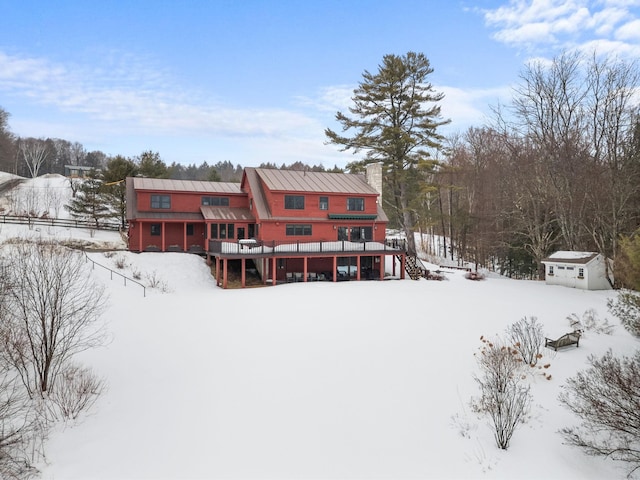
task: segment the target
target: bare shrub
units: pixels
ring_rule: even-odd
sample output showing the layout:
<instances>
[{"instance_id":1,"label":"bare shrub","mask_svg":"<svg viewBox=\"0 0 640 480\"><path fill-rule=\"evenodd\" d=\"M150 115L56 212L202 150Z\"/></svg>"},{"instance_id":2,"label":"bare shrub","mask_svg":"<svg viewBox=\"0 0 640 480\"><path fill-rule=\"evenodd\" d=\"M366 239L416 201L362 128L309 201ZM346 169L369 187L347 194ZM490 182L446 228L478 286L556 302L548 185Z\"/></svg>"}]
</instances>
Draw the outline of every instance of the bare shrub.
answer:
<instances>
[{"instance_id":1,"label":"bare shrub","mask_svg":"<svg viewBox=\"0 0 640 480\"><path fill-rule=\"evenodd\" d=\"M595 310L591 309L585 311L581 319L574 313L568 316L567 319L574 331L579 331L582 333L586 331L602 334L611 335L615 327L609 324L606 318L601 320Z\"/></svg>"},{"instance_id":2,"label":"bare shrub","mask_svg":"<svg viewBox=\"0 0 640 480\"><path fill-rule=\"evenodd\" d=\"M139 270L135 269L132 271L132 275L133 279L137 280L141 280L142 276L142 274Z\"/></svg>"},{"instance_id":3,"label":"bare shrub","mask_svg":"<svg viewBox=\"0 0 640 480\"><path fill-rule=\"evenodd\" d=\"M628 463L630 468L629 477L640 468L640 350L632 357L615 358L610 350L601 358L589 357L590 368L569 379L559 398L560 402L581 419L581 426L562 428L561 433L569 444L582 448L587 454L606 457Z\"/></svg>"},{"instance_id":4,"label":"bare shrub","mask_svg":"<svg viewBox=\"0 0 640 480\"><path fill-rule=\"evenodd\" d=\"M77 420L80 414L91 408L105 389L105 385L104 381L98 377L89 369L73 364L66 366L60 374L55 386L49 394L49 399L55 404L58 416L65 420Z\"/></svg>"},{"instance_id":5,"label":"bare shrub","mask_svg":"<svg viewBox=\"0 0 640 480\"><path fill-rule=\"evenodd\" d=\"M519 351L509 346L504 345L499 339L493 343L482 337L483 344L476 358L481 371L480 375L475 378L480 387L481 397L471 402L472 406L476 412L488 415L492 423L494 431L494 437L499 448L506 450L517 426L524 421L531 402L530 387L521 383L521 371L523 367L523 362Z\"/></svg>"},{"instance_id":6,"label":"bare shrub","mask_svg":"<svg viewBox=\"0 0 640 480\"><path fill-rule=\"evenodd\" d=\"M6 318L0 325L0 356L17 371L30 396L43 395L54 386L56 378L70 358L80 352L104 343L104 329L98 322L107 298L104 294L104 288L93 281L90 271L80 253L52 243L37 242L11 245L10 260L6 273L11 287L5 300Z\"/></svg>"},{"instance_id":7,"label":"bare shrub","mask_svg":"<svg viewBox=\"0 0 640 480\"><path fill-rule=\"evenodd\" d=\"M154 271L145 275L147 282L147 287L157 289L165 293L169 291L167 283L160 277L158 273L154 269Z\"/></svg>"},{"instance_id":8,"label":"bare shrub","mask_svg":"<svg viewBox=\"0 0 640 480\"><path fill-rule=\"evenodd\" d=\"M114 262L116 268L121 270L126 268L128 265L126 261L126 257L123 255L119 255L115 257Z\"/></svg>"},{"instance_id":9,"label":"bare shrub","mask_svg":"<svg viewBox=\"0 0 640 480\"><path fill-rule=\"evenodd\" d=\"M532 367L536 365L540 356L540 352L544 342L543 326L538 322L536 317L524 317L507 328L507 333L509 340L513 346L519 353L523 361Z\"/></svg>"},{"instance_id":10,"label":"bare shrub","mask_svg":"<svg viewBox=\"0 0 640 480\"><path fill-rule=\"evenodd\" d=\"M629 290L620 290L615 300L610 298L607 303L608 308L611 314L617 317L628 332L637 337L640 337L640 293Z\"/></svg>"}]
</instances>

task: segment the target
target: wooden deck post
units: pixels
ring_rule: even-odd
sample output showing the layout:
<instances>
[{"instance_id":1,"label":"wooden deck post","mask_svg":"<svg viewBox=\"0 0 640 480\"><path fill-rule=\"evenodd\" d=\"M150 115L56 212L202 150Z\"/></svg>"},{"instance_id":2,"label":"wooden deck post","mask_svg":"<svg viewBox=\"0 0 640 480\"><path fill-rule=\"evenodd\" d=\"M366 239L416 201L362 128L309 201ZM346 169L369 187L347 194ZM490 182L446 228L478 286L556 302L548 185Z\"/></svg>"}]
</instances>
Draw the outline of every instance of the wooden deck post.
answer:
<instances>
[{"instance_id":1,"label":"wooden deck post","mask_svg":"<svg viewBox=\"0 0 640 480\"><path fill-rule=\"evenodd\" d=\"M385 276L385 260L386 256L385 255L381 255L380 258L380 266L379 270L380 274L379 278L380 280L384 280Z\"/></svg>"},{"instance_id":2,"label":"wooden deck post","mask_svg":"<svg viewBox=\"0 0 640 480\"><path fill-rule=\"evenodd\" d=\"M161 251L164 252L166 251L166 247L165 230L165 222L162 222L161 225Z\"/></svg>"},{"instance_id":3,"label":"wooden deck post","mask_svg":"<svg viewBox=\"0 0 640 480\"><path fill-rule=\"evenodd\" d=\"M271 274L272 280L272 284L273 286L277 285L277 274L276 257L274 256L272 260L272 270Z\"/></svg>"},{"instance_id":4,"label":"wooden deck post","mask_svg":"<svg viewBox=\"0 0 640 480\"><path fill-rule=\"evenodd\" d=\"M223 289L226 289L228 284L228 259L222 259L223 269Z\"/></svg>"},{"instance_id":5,"label":"wooden deck post","mask_svg":"<svg viewBox=\"0 0 640 480\"><path fill-rule=\"evenodd\" d=\"M332 273L333 281L336 282L337 282L337 256L333 256L333 275Z\"/></svg>"},{"instance_id":6,"label":"wooden deck post","mask_svg":"<svg viewBox=\"0 0 640 480\"><path fill-rule=\"evenodd\" d=\"M357 268L356 275L356 280L359 281L361 280L360 270L361 261L361 257L359 254L356 258L356 270Z\"/></svg>"},{"instance_id":7,"label":"wooden deck post","mask_svg":"<svg viewBox=\"0 0 640 480\"><path fill-rule=\"evenodd\" d=\"M307 256L304 256L303 259L303 281L306 282L307 282L308 272L308 265L307 260L308 260Z\"/></svg>"},{"instance_id":8,"label":"wooden deck post","mask_svg":"<svg viewBox=\"0 0 640 480\"><path fill-rule=\"evenodd\" d=\"M246 274L245 270L246 260L243 256L243 258L241 258L241 287L244 288L246 287Z\"/></svg>"}]
</instances>

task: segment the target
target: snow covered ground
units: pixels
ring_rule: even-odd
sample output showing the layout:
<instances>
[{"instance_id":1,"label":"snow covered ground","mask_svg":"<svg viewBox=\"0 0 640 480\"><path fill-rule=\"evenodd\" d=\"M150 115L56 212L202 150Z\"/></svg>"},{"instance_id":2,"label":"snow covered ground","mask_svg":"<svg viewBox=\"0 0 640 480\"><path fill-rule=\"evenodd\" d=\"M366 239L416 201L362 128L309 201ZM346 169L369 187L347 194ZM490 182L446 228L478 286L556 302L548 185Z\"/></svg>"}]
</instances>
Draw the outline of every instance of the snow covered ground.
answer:
<instances>
[{"instance_id":1,"label":"snow covered ground","mask_svg":"<svg viewBox=\"0 0 640 480\"><path fill-rule=\"evenodd\" d=\"M618 355L631 355L640 345L606 311L606 302L615 292L589 292L534 282L491 277L483 281L467 281L461 272L448 271L446 281L408 280L299 283L240 290L218 289L203 259L189 254L120 252L109 258L102 253L89 253L90 258L113 269L117 260L128 264L122 272L155 278L163 288L147 289L146 298L139 287L111 278L108 271L96 268L93 275L107 286L110 305L104 316L113 340L106 346L83 354L81 360L108 381L108 390L80 425L54 430L47 444L47 464L42 465L43 479L334 479L547 478L580 479L624 478L625 471L612 461L585 456L581 451L563 444L558 429L578 422L556 400L566 378L587 367L587 356L612 349ZM616 327L610 336L587 330L578 347L544 352L552 380L531 373L533 408L525 424L516 431L508 451L497 449L489 423L472 412L468 400L479 392L473 377L478 371L474 357L481 338L502 334L507 326L525 316L537 316L549 337L570 331L568 316L592 309ZM93 240L116 245L120 241L117 233L99 232ZM0 239L16 236L25 227L0 225ZM60 235L77 235L83 231L66 231Z\"/></svg>"}]
</instances>

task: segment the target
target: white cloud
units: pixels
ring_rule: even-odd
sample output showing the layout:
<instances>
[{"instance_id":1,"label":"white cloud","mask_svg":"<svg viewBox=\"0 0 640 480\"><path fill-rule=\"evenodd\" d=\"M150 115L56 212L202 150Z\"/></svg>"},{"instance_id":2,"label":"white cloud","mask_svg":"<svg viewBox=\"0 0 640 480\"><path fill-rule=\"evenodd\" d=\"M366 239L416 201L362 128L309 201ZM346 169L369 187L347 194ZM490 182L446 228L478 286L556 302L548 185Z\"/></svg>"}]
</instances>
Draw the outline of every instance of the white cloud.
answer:
<instances>
[{"instance_id":1,"label":"white cloud","mask_svg":"<svg viewBox=\"0 0 640 480\"><path fill-rule=\"evenodd\" d=\"M17 97L27 98L31 103L55 108L68 113L85 115L94 121L111 124L110 129L130 133L134 131L159 134L192 134L245 136L280 135L292 129L304 130L314 125L313 120L301 114L280 109L235 108L219 103L213 103L203 95L191 95L188 99L178 93L182 90L165 76L133 59L124 57L115 66L103 65L99 70L92 70L82 67L57 65L42 59L13 56L0 52L0 90Z\"/></svg>"},{"instance_id":2,"label":"white cloud","mask_svg":"<svg viewBox=\"0 0 640 480\"><path fill-rule=\"evenodd\" d=\"M494 38L508 45L519 47L525 47L532 52L544 52L550 47L557 50L572 49L584 50L587 45L601 44L613 53L620 54L634 54L640 41L640 20L632 7L640 5L639 0L517 0L510 0L507 4L491 10L483 10L486 25L495 29Z\"/></svg>"},{"instance_id":3,"label":"white cloud","mask_svg":"<svg viewBox=\"0 0 640 480\"><path fill-rule=\"evenodd\" d=\"M631 41L636 42L640 41L640 19L636 19L626 23L618 28L615 34L616 38L622 41Z\"/></svg>"}]
</instances>

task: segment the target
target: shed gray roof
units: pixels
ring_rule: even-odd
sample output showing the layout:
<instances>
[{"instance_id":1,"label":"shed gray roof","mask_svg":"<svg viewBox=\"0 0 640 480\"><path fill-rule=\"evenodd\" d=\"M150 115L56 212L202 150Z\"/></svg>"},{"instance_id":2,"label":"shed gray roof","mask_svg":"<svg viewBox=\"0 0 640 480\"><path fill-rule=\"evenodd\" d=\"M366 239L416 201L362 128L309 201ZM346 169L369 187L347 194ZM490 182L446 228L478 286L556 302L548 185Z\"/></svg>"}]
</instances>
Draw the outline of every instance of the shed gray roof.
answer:
<instances>
[{"instance_id":1,"label":"shed gray roof","mask_svg":"<svg viewBox=\"0 0 640 480\"><path fill-rule=\"evenodd\" d=\"M269 190L274 191L310 192L321 193L338 193L372 195L377 195L377 191L367 183L364 175L360 175L350 174L285 170L267 169L257 168L256 172Z\"/></svg>"},{"instance_id":2,"label":"shed gray roof","mask_svg":"<svg viewBox=\"0 0 640 480\"><path fill-rule=\"evenodd\" d=\"M184 192L238 194L243 194L240 188L240 184L231 182L217 182L167 179L148 178L142 177L133 177L133 185L135 190L155 190Z\"/></svg>"},{"instance_id":3,"label":"shed gray roof","mask_svg":"<svg viewBox=\"0 0 640 480\"><path fill-rule=\"evenodd\" d=\"M543 259L541 263L562 263L582 265L586 265L599 255L597 254L599 253L591 252L558 251L548 257Z\"/></svg>"}]
</instances>

